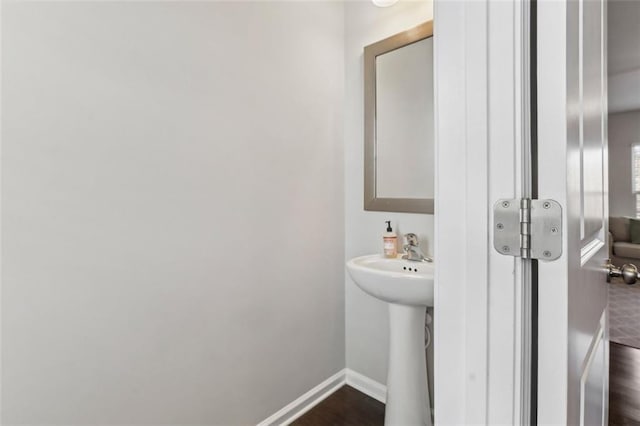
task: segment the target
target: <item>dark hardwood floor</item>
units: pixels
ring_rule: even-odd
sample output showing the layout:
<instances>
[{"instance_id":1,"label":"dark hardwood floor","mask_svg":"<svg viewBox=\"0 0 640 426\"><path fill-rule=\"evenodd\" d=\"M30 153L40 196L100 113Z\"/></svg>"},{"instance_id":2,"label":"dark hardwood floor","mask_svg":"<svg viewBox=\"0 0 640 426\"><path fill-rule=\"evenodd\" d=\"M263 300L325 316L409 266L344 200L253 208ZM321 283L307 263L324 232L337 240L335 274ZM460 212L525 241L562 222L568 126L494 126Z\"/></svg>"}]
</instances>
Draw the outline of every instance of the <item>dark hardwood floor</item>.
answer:
<instances>
[{"instance_id":1,"label":"dark hardwood floor","mask_svg":"<svg viewBox=\"0 0 640 426\"><path fill-rule=\"evenodd\" d=\"M293 426L381 426L384 424L384 416L385 406L378 401L360 392L349 386L345 385L326 399L299 418L292 423Z\"/></svg>"},{"instance_id":2,"label":"dark hardwood floor","mask_svg":"<svg viewBox=\"0 0 640 426\"><path fill-rule=\"evenodd\" d=\"M611 342L610 347L609 409L609 425L613 426L640 425L640 349L635 348Z\"/></svg>"},{"instance_id":3,"label":"dark hardwood floor","mask_svg":"<svg viewBox=\"0 0 640 426\"><path fill-rule=\"evenodd\" d=\"M611 342L610 346L609 421L609 426L640 426L640 349ZM291 424L295 426L383 426L385 405L348 386L344 386Z\"/></svg>"}]
</instances>

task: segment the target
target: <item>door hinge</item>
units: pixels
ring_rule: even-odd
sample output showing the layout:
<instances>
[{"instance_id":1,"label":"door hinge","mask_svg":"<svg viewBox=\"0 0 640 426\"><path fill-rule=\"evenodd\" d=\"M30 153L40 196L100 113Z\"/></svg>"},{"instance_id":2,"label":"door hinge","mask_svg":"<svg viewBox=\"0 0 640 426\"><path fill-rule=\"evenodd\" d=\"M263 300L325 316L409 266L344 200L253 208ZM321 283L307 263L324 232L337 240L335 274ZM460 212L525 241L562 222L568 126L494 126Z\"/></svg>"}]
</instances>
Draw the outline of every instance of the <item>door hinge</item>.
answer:
<instances>
[{"instance_id":1,"label":"door hinge","mask_svg":"<svg viewBox=\"0 0 640 426\"><path fill-rule=\"evenodd\" d=\"M535 200L523 198L524 199L502 199L497 201L494 206L494 247L500 254L528 259L557 260L562 254L562 209L559 203L553 200Z\"/></svg>"}]
</instances>

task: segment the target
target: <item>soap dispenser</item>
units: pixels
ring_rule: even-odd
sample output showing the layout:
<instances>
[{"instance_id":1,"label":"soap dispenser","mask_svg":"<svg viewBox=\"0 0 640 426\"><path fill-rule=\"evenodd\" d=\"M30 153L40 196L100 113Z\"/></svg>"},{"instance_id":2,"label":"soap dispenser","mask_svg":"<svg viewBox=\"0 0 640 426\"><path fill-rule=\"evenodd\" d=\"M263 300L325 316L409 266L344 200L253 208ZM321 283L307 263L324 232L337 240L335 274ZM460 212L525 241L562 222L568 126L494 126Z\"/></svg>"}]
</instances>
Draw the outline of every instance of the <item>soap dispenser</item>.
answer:
<instances>
[{"instance_id":1,"label":"soap dispenser","mask_svg":"<svg viewBox=\"0 0 640 426\"><path fill-rule=\"evenodd\" d=\"M383 241L384 257L389 258L397 258L397 236L395 232L393 232L391 225L391 221L386 221L387 226L386 231L383 236Z\"/></svg>"}]
</instances>

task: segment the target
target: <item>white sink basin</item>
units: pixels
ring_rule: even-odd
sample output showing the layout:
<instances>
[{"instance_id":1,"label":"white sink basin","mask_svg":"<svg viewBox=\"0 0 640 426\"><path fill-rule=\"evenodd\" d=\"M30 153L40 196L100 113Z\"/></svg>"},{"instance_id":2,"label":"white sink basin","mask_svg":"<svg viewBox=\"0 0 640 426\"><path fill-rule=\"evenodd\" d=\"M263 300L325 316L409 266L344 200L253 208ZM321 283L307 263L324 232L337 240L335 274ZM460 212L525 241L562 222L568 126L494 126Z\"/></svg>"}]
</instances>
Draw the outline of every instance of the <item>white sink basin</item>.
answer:
<instances>
[{"instance_id":1,"label":"white sink basin","mask_svg":"<svg viewBox=\"0 0 640 426\"><path fill-rule=\"evenodd\" d=\"M434 264L429 262L419 262L404 260L400 258L385 258L380 255L369 255L352 259L347 262L347 268L352 278L361 289L370 295L386 302L414 306L426 306L433 307L434 295Z\"/></svg>"},{"instance_id":2,"label":"white sink basin","mask_svg":"<svg viewBox=\"0 0 640 426\"><path fill-rule=\"evenodd\" d=\"M424 332L426 307L434 307L434 264L429 262L420 262L404 260L399 257L390 259L379 255L371 255L355 258L347 262L347 268L352 278L363 291L372 296L388 303L389 311L389 361L387 377L387 393L385 413L385 426L432 426L427 380Z\"/></svg>"}]
</instances>

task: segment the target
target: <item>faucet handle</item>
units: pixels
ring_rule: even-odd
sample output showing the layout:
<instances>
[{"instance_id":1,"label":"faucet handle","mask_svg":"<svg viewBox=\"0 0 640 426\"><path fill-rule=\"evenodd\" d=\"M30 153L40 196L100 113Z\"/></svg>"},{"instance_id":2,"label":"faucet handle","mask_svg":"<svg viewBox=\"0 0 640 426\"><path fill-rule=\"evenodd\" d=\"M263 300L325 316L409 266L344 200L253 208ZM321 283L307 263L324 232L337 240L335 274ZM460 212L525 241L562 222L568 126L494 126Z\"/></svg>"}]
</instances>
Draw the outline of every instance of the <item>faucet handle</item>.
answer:
<instances>
[{"instance_id":1,"label":"faucet handle","mask_svg":"<svg viewBox=\"0 0 640 426\"><path fill-rule=\"evenodd\" d=\"M408 233L404 235L405 240L406 240L408 245L411 246L418 246L419 244L418 238L416 234L412 233Z\"/></svg>"}]
</instances>

